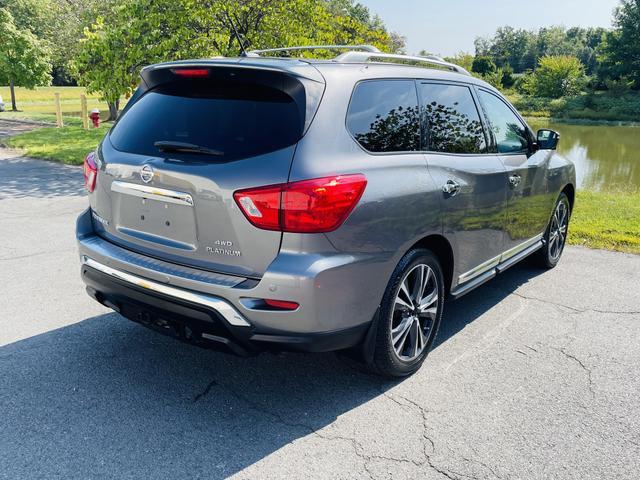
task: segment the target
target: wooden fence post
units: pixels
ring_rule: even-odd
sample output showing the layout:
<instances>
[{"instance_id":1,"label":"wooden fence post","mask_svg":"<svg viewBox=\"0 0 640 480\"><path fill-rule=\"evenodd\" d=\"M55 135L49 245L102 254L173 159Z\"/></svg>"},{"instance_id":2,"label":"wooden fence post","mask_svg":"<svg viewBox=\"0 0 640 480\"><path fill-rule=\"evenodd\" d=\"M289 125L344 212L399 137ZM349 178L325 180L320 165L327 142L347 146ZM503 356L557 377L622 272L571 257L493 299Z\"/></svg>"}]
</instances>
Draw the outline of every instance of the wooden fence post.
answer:
<instances>
[{"instance_id":1,"label":"wooden fence post","mask_svg":"<svg viewBox=\"0 0 640 480\"><path fill-rule=\"evenodd\" d=\"M87 102L86 95L82 94L81 97L81 115L82 119L83 129L87 130L89 128L88 125L88 121Z\"/></svg>"},{"instance_id":2,"label":"wooden fence post","mask_svg":"<svg viewBox=\"0 0 640 480\"><path fill-rule=\"evenodd\" d=\"M60 94L59 92L55 92L55 101L56 113L57 127L60 128L64 126L62 116L60 100Z\"/></svg>"}]
</instances>

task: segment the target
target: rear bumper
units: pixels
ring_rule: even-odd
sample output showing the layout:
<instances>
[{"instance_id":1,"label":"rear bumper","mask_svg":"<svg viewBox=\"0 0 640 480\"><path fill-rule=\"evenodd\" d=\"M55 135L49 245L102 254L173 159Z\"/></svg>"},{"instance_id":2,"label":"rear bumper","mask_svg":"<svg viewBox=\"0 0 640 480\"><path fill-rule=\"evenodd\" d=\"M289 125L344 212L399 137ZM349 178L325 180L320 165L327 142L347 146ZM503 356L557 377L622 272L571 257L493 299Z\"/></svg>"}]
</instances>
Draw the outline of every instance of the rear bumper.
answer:
<instances>
[{"instance_id":1,"label":"rear bumper","mask_svg":"<svg viewBox=\"0 0 640 480\"><path fill-rule=\"evenodd\" d=\"M202 271L196 272L191 269L149 258L121 248L97 236L93 230L90 211L85 211L78 220L77 235L82 266L82 278L90 295L101 303L130 319L202 346L223 349L243 355L266 349L310 351L333 351L351 347L363 341L382 295L354 278L375 279L368 271L375 266L374 262L343 255L280 254L260 281ZM247 299L274 298L299 302L300 307L294 311L257 310Z\"/></svg>"},{"instance_id":2,"label":"rear bumper","mask_svg":"<svg viewBox=\"0 0 640 480\"><path fill-rule=\"evenodd\" d=\"M233 308L222 299L208 298L206 304L198 301L196 297L191 298L177 297L168 292L157 291L144 284L132 283L127 276L120 277L100 270L100 264L83 263L81 270L82 278L91 297L125 317L159 332L202 347L225 351L242 356L248 356L266 350L286 350L316 352L332 351L348 348L361 342L367 331L368 325L328 333L300 335L278 335L259 333L249 323L241 324L241 317L235 316L232 324L228 319L228 310Z\"/></svg>"}]
</instances>

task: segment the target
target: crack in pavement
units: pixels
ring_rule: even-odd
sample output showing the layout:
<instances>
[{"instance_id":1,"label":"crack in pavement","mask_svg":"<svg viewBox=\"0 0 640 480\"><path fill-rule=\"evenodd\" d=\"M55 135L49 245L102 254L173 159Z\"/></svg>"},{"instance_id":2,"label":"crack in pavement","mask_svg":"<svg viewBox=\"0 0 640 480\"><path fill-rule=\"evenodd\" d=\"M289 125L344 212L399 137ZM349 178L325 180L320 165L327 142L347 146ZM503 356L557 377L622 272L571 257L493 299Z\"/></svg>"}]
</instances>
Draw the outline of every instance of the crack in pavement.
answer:
<instances>
[{"instance_id":1,"label":"crack in pavement","mask_svg":"<svg viewBox=\"0 0 640 480\"><path fill-rule=\"evenodd\" d=\"M29 254L17 256L9 257L0 257L0 261L7 261L24 259L49 254L58 254L67 253L75 251L75 249L66 249L64 250L50 251L36 252Z\"/></svg>"},{"instance_id":2,"label":"crack in pavement","mask_svg":"<svg viewBox=\"0 0 640 480\"><path fill-rule=\"evenodd\" d=\"M433 441L427 434L427 410L411 399L399 395L397 396L419 410L422 418L423 430L422 439L424 460L415 460L382 455L368 454L362 443L355 438L337 435L327 435L307 424L289 421L282 416L265 408L240 394L228 386L221 383L214 379L206 385L204 389L193 398L192 403L196 403L208 395L214 387L220 387L236 399L244 403L257 412L263 414L284 425L303 430L310 434L327 441L341 441L349 443L352 447L354 454L363 461L364 470L371 479L375 478L367 464L374 460L381 460L390 462L411 464L417 467L427 466L449 480L458 480L462 478L476 478L471 476L439 467L432 461L431 456L435 450L435 445ZM380 393L401 406L408 407L384 392ZM429 454L427 443L432 450Z\"/></svg>"},{"instance_id":3,"label":"crack in pavement","mask_svg":"<svg viewBox=\"0 0 640 480\"><path fill-rule=\"evenodd\" d=\"M569 310L576 314L580 314L590 312L606 314L631 315L635 315L640 314L640 311L628 311L604 310L592 308L582 309L554 302L544 299L536 297L528 296L515 291L509 292L504 291L504 292L521 298L526 300L533 301L537 301L542 303L551 305Z\"/></svg>"},{"instance_id":4,"label":"crack in pavement","mask_svg":"<svg viewBox=\"0 0 640 480\"><path fill-rule=\"evenodd\" d=\"M435 452L435 444L432 438L428 436L427 432L428 428L428 418L429 410L408 397L398 394L395 395L417 409L421 413L423 428L422 437L425 442L423 442L423 454L426 459L421 462L411 461L417 466L422 466L427 465L433 470L445 477L451 480L458 480L461 478L477 479L474 476L437 466L431 458ZM475 463L482 466L491 472L496 478L501 479L491 467L478 460L462 457L463 460L469 463ZM382 392L382 395L392 400L396 403L401 405L403 404L386 392ZM430 452L428 451L427 442L430 446Z\"/></svg>"},{"instance_id":5,"label":"crack in pavement","mask_svg":"<svg viewBox=\"0 0 640 480\"><path fill-rule=\"evenodd\" d=\"M597 395L595 394L594 385L592 377L592 370L585 365L583 361L582 361L574 355L567 352L564 347L559 348L551 346L548 347L562 354L567 358L572 360L580 366L586 374L588 383L588 388L593 399Z\"/></svg>"}]
</instances>

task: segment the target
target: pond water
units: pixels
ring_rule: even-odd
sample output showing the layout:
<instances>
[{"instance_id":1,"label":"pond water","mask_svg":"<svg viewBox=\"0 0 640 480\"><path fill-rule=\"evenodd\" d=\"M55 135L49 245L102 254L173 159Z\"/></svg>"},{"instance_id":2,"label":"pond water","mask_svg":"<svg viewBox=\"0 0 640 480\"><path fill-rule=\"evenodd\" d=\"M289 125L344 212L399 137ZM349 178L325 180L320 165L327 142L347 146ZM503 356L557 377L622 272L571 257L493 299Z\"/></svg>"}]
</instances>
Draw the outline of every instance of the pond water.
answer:
<instances>
[{"instance_id":1,"label":"pond water","mask_svg":"<svg viewBox=\"0 0 640 480\"><path fill-rule=\"evenodd\" d=\"M530 121L530 126L535 130L542 128L550 128L560 133L561 137L558 151L567 158L574 162L576 169L578 188L597 191L610 190L640 191L640 127L628 126L574 125L567 124Z\"/></svg>"}]
</instances>

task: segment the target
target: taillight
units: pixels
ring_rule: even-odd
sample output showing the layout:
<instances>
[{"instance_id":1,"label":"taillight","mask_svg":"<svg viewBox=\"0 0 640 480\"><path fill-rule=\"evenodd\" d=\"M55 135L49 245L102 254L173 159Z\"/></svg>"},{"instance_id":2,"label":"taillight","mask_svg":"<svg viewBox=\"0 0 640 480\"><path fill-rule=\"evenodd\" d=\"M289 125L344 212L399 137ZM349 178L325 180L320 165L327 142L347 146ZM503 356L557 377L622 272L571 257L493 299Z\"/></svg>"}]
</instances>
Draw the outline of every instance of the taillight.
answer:
<instances>
[{"instance_id":1,"label":"taillight","mask_svg":"<svg viewBox=\"0 0 640 480\"><path fill-rule=\"evenodd\" d=\"M208 77L210 72L209 69L197 68L175 68L170 70L177 76L188 78L197 78Z\"/></svg>"},{"instance_id":2,"label":"taillight","mask_svg":"<svg viewBox=\"0 0 640 480\"><path fill-rule=\"evenodd\" d=\"M333 231L341 225L361 198L367 183L365 176L361 174L352 174L314 179L239 191L234 193L234 198L248 220L254 225L263 229L297 233L316 233Z\"/></svg>"},{"instance_id":3,"label":"taillight","mask_svg":"<svg viewBox=\"0 0 640 480\"><path fill-rule=\"evenodd\" d=\"M94 191L96 183L97 175L97 166L95 160L95 152L91 152L85 157L83 167L84 180L86 189L90 193Z\"/></svg>"}]
</instances>

